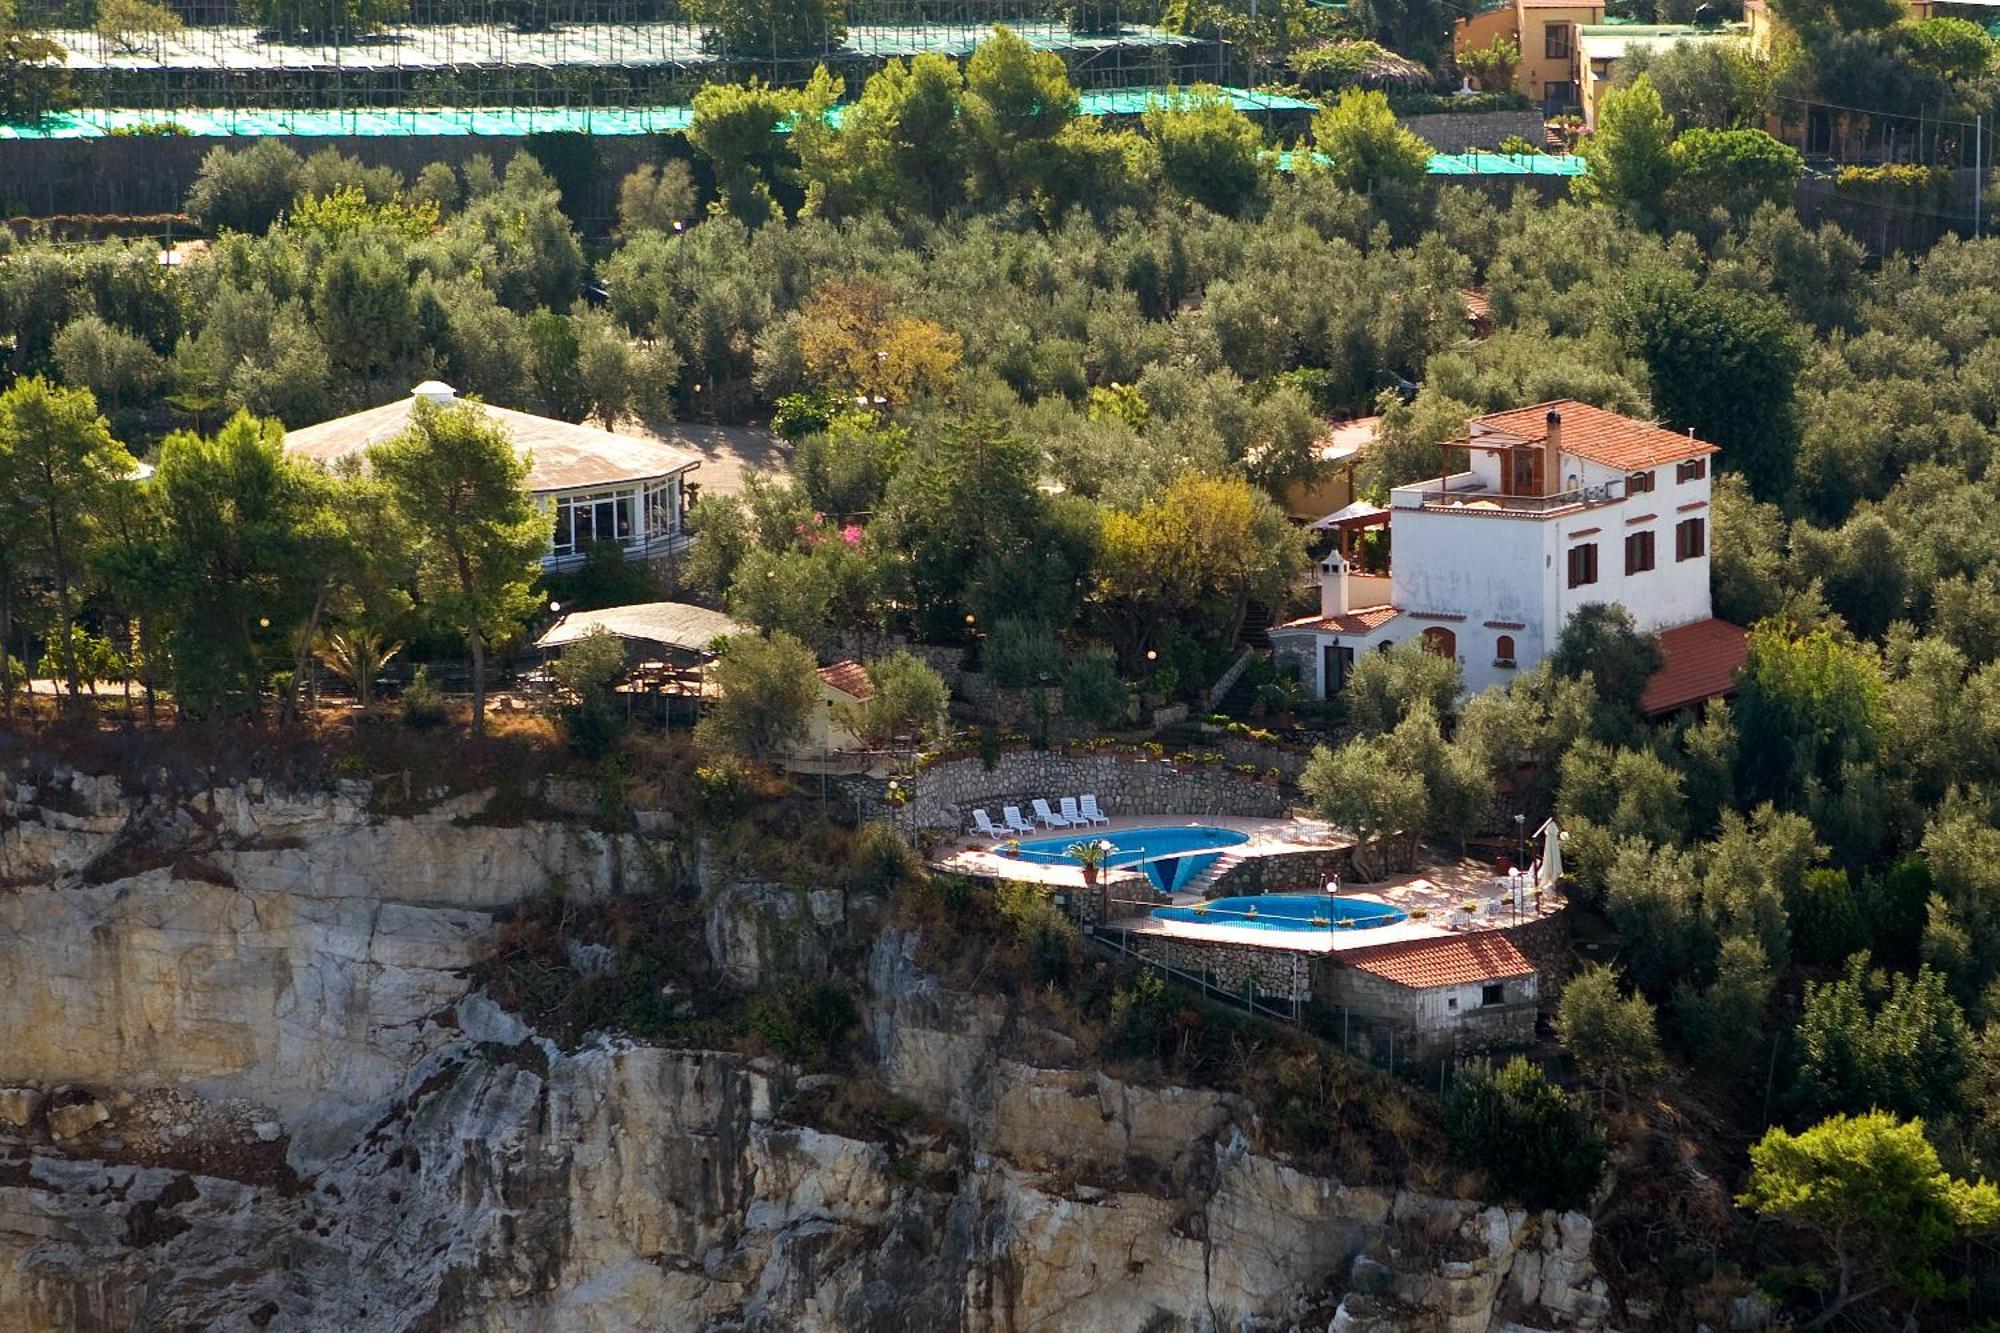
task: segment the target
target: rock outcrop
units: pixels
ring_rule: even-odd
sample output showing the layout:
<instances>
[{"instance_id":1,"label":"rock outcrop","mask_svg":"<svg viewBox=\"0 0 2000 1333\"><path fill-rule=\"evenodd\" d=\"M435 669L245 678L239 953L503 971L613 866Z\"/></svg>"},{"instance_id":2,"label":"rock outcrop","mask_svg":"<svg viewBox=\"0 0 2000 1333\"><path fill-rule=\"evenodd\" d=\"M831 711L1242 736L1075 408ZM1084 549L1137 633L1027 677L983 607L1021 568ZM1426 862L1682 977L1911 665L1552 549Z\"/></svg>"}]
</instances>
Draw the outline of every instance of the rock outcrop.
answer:
<instances>
[{"instance_id":1,"label":"rock outcrop","mask_svg":"<svg viewBox=\"0 0 2000 1333\"><path fill-rule=\"evenodd\" d=\"M357 791L304 799L233 790L173 803L128 799L111 788L72 782L49 807L14 791L0 860L0 1148L0 1333L150 1329L621 1333L625 1330L1222 1330L1290 1326L1418 1329L1597 1328L1609 1302L1591 1267L1588 1218L1513 1213L1319 1176L1255 1150L1255 1110L1214 1090L1133 1085L1063 1058L1062 1038L1041 1033L1030 1062L996 1001L942 985L918 966L912 937L884 930L867 947L865 1022L881 1087L908 1112L873 1120L839 1110L824 1081L732 1053L601 1042L565 1051L471 988L467 970L493 945L495 909L546 892L552 877L580 896L614 892L672 851L548 819L508 828L476 819L477 801L415 817L377 818ZM710 890L702 933L720 976L766 987L824 971L871 915L841 894L739 884Z\"/></svg>"}]
</instances>

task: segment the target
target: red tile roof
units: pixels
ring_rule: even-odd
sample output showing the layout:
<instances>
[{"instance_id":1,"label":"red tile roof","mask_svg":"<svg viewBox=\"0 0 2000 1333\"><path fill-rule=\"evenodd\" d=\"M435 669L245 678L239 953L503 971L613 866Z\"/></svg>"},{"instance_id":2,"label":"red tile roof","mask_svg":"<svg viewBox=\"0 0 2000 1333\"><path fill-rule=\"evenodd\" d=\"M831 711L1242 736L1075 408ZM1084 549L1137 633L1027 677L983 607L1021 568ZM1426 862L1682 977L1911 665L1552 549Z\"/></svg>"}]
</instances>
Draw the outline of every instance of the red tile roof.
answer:
<instances>
[{"instance_id":1,"label":"red tile roof","mask_svg":"<svg viewBox=\"0 0 2000 1333\"><path fill-rule=\"evenodd\" d=\"M874 689L862 664L851 660L844 660L819 669L819 675L826 684L857 700L865 700L873 696Z\"/></svg>"},{"instance_id":2,"label":"red tile roof","mask_svg":"<svg viewBox=\"0 0 2000 1333\"><path fill-rule=\"evenodd\" d=\"M1657 637L1663 660L1641 694L1640 707L1648 715L1666 713L1698 701L1735 693L1736 675L1747 659L1746 630L1726 621L1710 618L1660 632Z\"/></svg>"},{"instance_id":3,"label":"red tile roof","mask_svg":"<svg viewBox=\"0 0 2000 1333\"><path fill-rule=\"evenodd\" d=\"M1496 930L1379 945L1339 952L1335 956L1339 962L1408 988L1426 989L1486 982L1532 975L1536 969L1508 938Z\"/></svg>"},{"instance_id":4,"label":"red tile roof","mask_svg":"<svg viewBox=\"0 0 2000 1333\"><path fill-rule=\"evenodd\" d=\"M1276 630L1314 630L1345 634L1362 634L1379 627L1401 614L1400 608L1390 605L1361 608L1337 615L1307 617L1277 626Z\"/></svg>"},{"instance_id":5,"label":"red tile roof","mask_svg":"<svg viewBox=\"0 0 2000 1333\"><path fill-rule=\"evenodd\" d=\"M1573 400L1556 400L1474 418L1470 426L1534 443L1545 441L1548 434L1547 416L1551 410L1561 413L1561 452L1626 470L1652 467L1717 452L1716 446L1664 428Z\"/></svg>"}]
</instances>

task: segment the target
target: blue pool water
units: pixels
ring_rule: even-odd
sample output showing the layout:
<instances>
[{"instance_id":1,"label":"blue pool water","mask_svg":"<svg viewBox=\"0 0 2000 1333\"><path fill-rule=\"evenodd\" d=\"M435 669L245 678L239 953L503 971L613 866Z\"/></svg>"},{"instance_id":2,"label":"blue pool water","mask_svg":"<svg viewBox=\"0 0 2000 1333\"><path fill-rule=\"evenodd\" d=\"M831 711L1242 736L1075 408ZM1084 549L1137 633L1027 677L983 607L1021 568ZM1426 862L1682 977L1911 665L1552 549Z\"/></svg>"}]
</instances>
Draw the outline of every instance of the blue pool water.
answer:
<instances>
[{"instance_id":1,"label":"blue pool water","mask_svg":"<svg viewBox=\"0 0 2000 1333\"><path fill-rule=\"evenodd\" d=\"M1065 849L1080 841L1100 840L1112 843L1113 850L1102 863L1108 868L1141 868L1157 889L1170 893L1192 881L1217 859L1221 849L1248 842L1246 833L1206 826L1184 826L1130 829L1108 832L1081 831L1021 842L1017 855L1020 860L1043 864L1079 864Z\"/></svg>"},{"instance_id":2,"label":"blue pool water","mask_svg":"<svg viewBox=\"0 0 2000 1333\"><path fill-rule=\"evenodd\" d=\"M1265 895L1217 898L1196 906L1155 908L1151 915L1162 919L1277 930L1361 930L1398 923L1407 919L1407 912L1386 905L1365 900L1318 894L1271 894Z\"/></svg>"}]
</instances>

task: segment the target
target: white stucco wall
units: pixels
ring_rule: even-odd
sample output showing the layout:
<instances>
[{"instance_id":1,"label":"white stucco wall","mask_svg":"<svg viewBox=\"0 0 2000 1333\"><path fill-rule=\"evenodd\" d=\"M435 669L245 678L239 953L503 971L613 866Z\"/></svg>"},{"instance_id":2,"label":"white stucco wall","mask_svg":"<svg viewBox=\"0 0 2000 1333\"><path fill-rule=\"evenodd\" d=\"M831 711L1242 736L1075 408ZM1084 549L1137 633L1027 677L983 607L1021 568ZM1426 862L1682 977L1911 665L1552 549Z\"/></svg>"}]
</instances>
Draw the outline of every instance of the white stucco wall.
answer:
<instances>
[{"instance_id":1,"label":"white stucco wall","mask_svg":"<svg viewBox=\"0 0 2000 1333\"><path fill-rule=\"evenodd\" d=\"M1548 627L1557 611L1549 576L1551 520L1403 509L1394 518L1391 572L1395 604L1407 613L1445 613L1465 617L1453 622L1418 620L1408 614L1398 618L1402 638L1417 638L1425 627L1436 624L1453 631L1467 690L1473 693L1511 678L1516 672L1494 666L1496 639L1503 634L1514 637L1517 671L1537 663L1547 651ZM1520 628L1488 627L1489 620Z\"/></svg>"},{"instance_id":2,"label":"white stucco wall","mask_svg":"<svg viewBox=\"0 0 2000 1333\"><path fill-rule=\"evenodd\" d=\"M1604 487L1618 499L1554 514L1422 509L1423 494L1435 481L1398 489L1392 496L1390 600L1404 614L1366 635L1273 631L1274 645L1300 662L1302 680L1316 697L1325 697L1324 649L1337 644L1361 652L1419 636L1433 624L1452 631L1468 694L1504 683L1543 660L1571 615L1593 603L1622 604L1642 631L1669 628L1710 617L1711 481L1708 475L1678 483L1672 462L1653 469L1654 490L1627 496L1624 471L1564 455L1560 486ZM1496 455L1475 451L1469 471L1450 478L1450 490L1499 489ZM1625 572L1625 539L1640 530L1654 533L1654 568L1629 576ZM1568 553L1584 542L1597 546L1597 580L1574 588L1568 587ZM1675 559L1677 525L1696 516L1708 524L1702 555L1684 561ZM1497 640L1504 635L1514 640L1513 669L1496 665Z\"/></svg>"}]
</instances>

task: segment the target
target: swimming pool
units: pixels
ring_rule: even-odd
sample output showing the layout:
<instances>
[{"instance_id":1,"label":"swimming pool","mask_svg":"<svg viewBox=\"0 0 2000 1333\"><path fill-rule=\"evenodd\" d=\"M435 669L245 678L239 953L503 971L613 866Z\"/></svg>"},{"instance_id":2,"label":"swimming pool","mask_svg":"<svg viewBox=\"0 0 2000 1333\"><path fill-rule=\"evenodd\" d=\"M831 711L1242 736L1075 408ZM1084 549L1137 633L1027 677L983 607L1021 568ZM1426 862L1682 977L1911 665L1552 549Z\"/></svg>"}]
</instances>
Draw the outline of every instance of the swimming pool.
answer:
<instances>
[{"instance_id":1,"label":"swimming pool","mask_svg":"<svg viewBox=\"0 0 2000 1333\"><path fill-rule=\"evenodd\" d=\"M1273 894L1219 898L1189 907L1155 907L1152 916L1168 920L1290 931L1363 930L1403 922L1408 914L1400 909L1371 901L1320 894Z\"/></svg>"},{"instance_id":2,"label":"swimming pool","mask_svg":"<svg viewBox=\"0 0 2000 1333\"><path fill-rule=\"evenodd\" d=\"M1108 832L1078 831L1058 836L1025 841L1009 852L1024 861L1042 864L1081 864L1066 849L1081 841L1106 841L1113 846L1103 863L1108 868L1140 868L1160 891L1173 892L1189 883L1216 861L1221 849L1246 843L1249 835L1237 831L1207 826L1185 826L1130 829Z\"/></svg>"}]
</instances>

